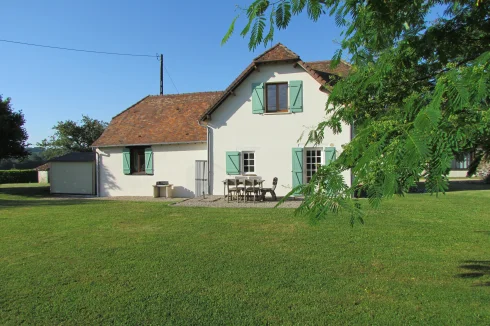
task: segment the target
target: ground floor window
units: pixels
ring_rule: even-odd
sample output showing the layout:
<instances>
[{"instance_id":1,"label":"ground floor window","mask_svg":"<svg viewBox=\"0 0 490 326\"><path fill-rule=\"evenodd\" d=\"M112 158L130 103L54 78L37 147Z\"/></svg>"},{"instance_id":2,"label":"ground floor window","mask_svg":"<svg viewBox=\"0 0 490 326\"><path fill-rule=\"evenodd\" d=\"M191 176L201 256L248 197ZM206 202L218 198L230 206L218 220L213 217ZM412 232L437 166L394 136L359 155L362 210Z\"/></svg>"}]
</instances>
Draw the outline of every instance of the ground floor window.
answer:
<instances>
[{"instance_id":1,"label":"ground floor window","mask_svg":"<svg viewBox=\"0 0 490 326\"><path fill-rule=\"evenodd\" d=\"M318 170L318 168L322 163L322 150L318 148L311 148L305 150L306 155L305 156L305 167L304 171L305 173L304 177L306 183L310 182L311 179Z\"/></svg>"},{"instance_id":2,"label":"ground floor window","mask_svg":"<svg viewBox=\"0 0 490 326\"><path fill-rule=\"evenodd\" d=\"M145 148L143 147L132 147L130 152L131 158L131 173L134 174L144 174L145 172Z\"/></svg>"},{"instance_id":3,"label":"ground floor window","mask_svg":"<svg viewBox=\"0 0 490 326\"><path fill-rule=\"evenodd\" d=\"M242 152L243 162L242 161L243 170L243 174L251 173L255 173L255 153L253 152Z\"/></svg>"},{"instance_id":4,"label":"ground floor window","mask_svg":"<svg viewBox=\"0 0 490 326\"><path fill-rule=\"evenodd\" d=\"M473 158L472 154L470 153L465 153L460 159L456 158L452 161L451 165L451 169L454 170L467 170Z\"/></svg>"}]
</instances>

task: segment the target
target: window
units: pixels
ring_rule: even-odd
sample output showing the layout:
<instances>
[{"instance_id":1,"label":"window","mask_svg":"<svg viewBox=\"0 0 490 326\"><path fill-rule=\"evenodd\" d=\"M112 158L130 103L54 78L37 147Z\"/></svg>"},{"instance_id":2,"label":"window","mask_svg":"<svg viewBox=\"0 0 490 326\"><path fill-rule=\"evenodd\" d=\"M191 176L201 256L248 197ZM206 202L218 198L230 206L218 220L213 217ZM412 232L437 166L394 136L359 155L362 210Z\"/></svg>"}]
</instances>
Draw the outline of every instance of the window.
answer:
<instances>
[{"instance_id":1,"label":"window","mask_svg":"<svg viewBox=\"0 0 490 326\"><path fill-rule=\"evenodd\" d=\"M451 170L467 170L473 158L473 155L470 153L466 153L461 157L461 161L456 158L451 162Z\"/></svg>"},{"instance_id":2,"label":"window","mask_svg":"<svg viewBox=\"0 0 490 326\"><path fill-rule=\"evenodd\" d=\"M140 174L138 173L144 174L145 172L145 148L143 147L135 147L131 148L131 173L134 174Z\"/></svg>"},{"instance_id":3,"label":"window","mask_svg":"<svg viewBox=\"0 0 490 326\"><path fill-rule=\"evenodd\" d=\"M288 83L274 83L272 84L266 84L266 112L288 112Z\"/></svg>"},{"instance_id":4,"label":"window","mask_svg":"<svg viewBox=\"0 0 490 326\"><path fill-rule=\"evenodd\" d=\"M255 153L253 152L242 152L243 162L243 174L255 173Z\"/></svg>"},{"instance_id":5,"label":"window","mask_svg":"<svg viewBox=\"0 0 490 326\"><path fill-rule=\"evenodd\" d=\"M306 183L310 182L311 179L317 171L319 166L322 164L322 150L318 148L312 148L310 149L306 149L306 153L305 158L306 162L305 167L306 165L305 174L305 179Z\"/></svg>"},{"instance_id":6,"label":"window","mask_svg":"<svg viewBox=\"0 0 490 326\"><path fill-rule=\"evenodd\" d=\"M122 153L123 172L125 175L138 174L144 174L153 175L153 152L151 147L138 146L136 147L129 147L123 148Z\"/></svg>"}]
</instances>

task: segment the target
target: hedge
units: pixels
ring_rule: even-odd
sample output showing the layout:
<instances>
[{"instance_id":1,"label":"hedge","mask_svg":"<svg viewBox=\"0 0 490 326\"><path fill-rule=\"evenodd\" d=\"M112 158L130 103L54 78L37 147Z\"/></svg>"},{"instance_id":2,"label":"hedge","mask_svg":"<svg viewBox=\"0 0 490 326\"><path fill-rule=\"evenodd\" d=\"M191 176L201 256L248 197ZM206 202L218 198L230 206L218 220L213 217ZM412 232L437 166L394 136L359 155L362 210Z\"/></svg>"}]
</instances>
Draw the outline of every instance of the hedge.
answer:
<instances>
[{"instance_id":1,"label":"hedge","mask_svg":"<svg viewBox=\"0 0 490 326\"><path fill-rule=\"evenodd\" d=\"M13 183L37 183L38 181L38 175L37 171L33 170L0 170L0 184Z\"/></svg>"}]
</instances>

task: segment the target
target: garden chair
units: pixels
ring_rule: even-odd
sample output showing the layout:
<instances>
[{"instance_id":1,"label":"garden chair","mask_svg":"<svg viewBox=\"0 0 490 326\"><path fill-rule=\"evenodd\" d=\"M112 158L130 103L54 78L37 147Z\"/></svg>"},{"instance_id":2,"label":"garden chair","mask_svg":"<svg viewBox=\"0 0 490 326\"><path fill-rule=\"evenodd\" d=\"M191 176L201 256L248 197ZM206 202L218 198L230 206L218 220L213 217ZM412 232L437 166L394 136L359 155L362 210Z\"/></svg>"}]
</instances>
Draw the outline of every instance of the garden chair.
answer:
<instances>
[{"instance_id":1,"label":"garden chair","mask_svg":"<svg viewBox=\"0 0 490 326\"><path fill-rule=\"evenodd\" d=\"M233 194L237 195L238 197L238 186L237 188L238 181L235 179L226 179L226 184L228 196L227 195L228 201L229 203L230 199L230 196L233 201Z\"/></svg>"},{"instance_id":2,"label":"garden chair","mask_svg":"<svg viewBox=\"0 0 490 326\"><path fill-rule=\"evenodd\" d=\"M260 189L261 181L261 177L249 177L249 179L245 180L245 198L253 194L253 200L255 204L256 197L261 193L261 187Z\"/></svg>"},{"instance_id":3,"label":"garden chair","mask_svg":"<svg viewBox=\"0 0 490 326\"><path fill-rule=\"evenodd\" d=\"M245 196L245 182L246 178L241 176L239 177L235 177L236 187L237 199L237 203L239 200L240 196Z\"/></svg>"},{"instance_id":4,"label":"garden chair","mask_svg":"<svg viewBox=\"0 0 490 326\"><path fill-rule=\"evenodd\" d=\"M277 197L275 192L276 186L277 188L278 178L276 177L273 178L273 183L272 188L261 188L262 200L265 200L265 195L268 193L270 193L272 197L272 200L276 201L277 199Z\"/></svg>"}]
</instances>

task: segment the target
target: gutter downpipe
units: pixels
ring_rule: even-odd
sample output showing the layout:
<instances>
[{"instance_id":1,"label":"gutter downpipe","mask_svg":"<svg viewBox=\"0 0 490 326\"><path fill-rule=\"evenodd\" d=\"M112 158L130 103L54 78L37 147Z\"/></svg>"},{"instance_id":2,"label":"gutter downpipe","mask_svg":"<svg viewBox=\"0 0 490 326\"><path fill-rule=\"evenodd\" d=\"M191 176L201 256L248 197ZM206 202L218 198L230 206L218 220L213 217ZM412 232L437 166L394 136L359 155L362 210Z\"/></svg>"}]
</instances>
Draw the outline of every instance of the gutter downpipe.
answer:
<instances>
[{"instance_id":1,"label":"gutter downpipe","mask_svg":"<svg viewBox=\"0 0 490 326\"><path fill-rule=\"evenodd\" d=\"M206 131L207 131L206 135L207 153L207 167L208 187L208 195L212 194L211 193L211 188L210 190L211 185L210 178L211 174L210 155L210 144L209 140L210 132L210 128L208 125L204 126L201 124L201 120L199 118L198 122L199 126L204 127L206 127Z\"/></svg>"},{"instance_id":2,"label":"gutter downpipe","mask_svg":"<svg viewBox=\"0 0 490 326\"><path fill-rule=\"evenodd\" d=\"M93 148L96 155L96 197L100 197L100 153L98 153L97 148Z\"/></svg>"}]
</instances>

